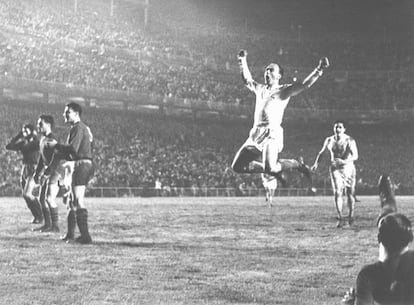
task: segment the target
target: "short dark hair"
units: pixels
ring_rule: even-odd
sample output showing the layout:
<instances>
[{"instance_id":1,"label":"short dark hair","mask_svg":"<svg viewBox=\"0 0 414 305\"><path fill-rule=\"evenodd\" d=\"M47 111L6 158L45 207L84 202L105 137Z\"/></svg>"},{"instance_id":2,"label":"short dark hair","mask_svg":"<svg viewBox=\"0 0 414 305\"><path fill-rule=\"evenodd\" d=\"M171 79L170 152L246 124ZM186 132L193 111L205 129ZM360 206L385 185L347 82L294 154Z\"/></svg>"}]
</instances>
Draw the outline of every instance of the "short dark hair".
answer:
<instances>
[{"instance_id":1,"label":"short dark hair","mask_svg":"<svg viewBox=\"0 0 414 305\"><path fill-rule=\"evenodd\" d=\"M71 103L67 103L65 106L71 109L75 112L77 112L81 117L82 112L82 108L78 103L74 102L69 102Z\"/></svg>"},{"instance_id":2,"label":"short dark hair","mask_svg":"<svg viewBox=\"0 0 414 305\"><path fill-rule=\"evenodd\" d=\"M47 123L51 125L51 127L54 127L54 121L53 116L45 114L42 114L38 117L42 120Z\"/></svg>"},{"instance_id":3,"label":"short dark hair","mask_svg":"<svg viewBox=\"0 0 414 305\"><path fill-rule=\"evenodd\" d=\"M336 120L335 120L333 124L334 125L338 124L342 124L345 129L347 128L347 124L344 120L340 119Z\"/></svg>"},{"instance_id":4,"label":"short dark hair","mask_svg":"<svg viewBox=\"0 0 414 305\"><path fill-rule=\"evenodd\" d=\"M379 225L378 242L381 242L387 250L395 252L396 251L400 251L410 243L413 239L412 226L410 221L404 214L398 213L390 213L384 217L379 221Z\"/></svg>"},{"instance_id":5,"label":"short dark hair","mask_svg":"<svg viewBox=\"0 0 414 305\"><path fill-rule=\"evenodd\" d=\"M32 134L35 129L34 125L29 123L26 124L25 125L24 123L23 128L28 129L31 131Z\"/></svg>"},{"instance_id":6,"label":"short dark hair","mask_svg":"<svg viewBox=\"0 0 414 305\"><path fill-rule=\"evenodd\" d=\"M264 69L268 69L266 68L273 66L277 66L279 70L279 74L281 75L282 78L284 75L284 70L281 66L280 64L272 63L271 63Z\"/></svg>"}]
</instances>

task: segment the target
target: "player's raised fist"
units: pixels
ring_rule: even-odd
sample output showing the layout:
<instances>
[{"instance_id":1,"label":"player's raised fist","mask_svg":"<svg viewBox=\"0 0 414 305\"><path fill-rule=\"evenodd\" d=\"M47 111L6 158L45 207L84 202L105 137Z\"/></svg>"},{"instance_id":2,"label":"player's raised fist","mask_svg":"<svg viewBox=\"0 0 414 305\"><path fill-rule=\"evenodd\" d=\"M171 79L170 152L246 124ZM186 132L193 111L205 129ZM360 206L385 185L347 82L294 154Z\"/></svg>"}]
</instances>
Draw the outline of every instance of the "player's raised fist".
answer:
<instances>
[{"instance_id":1,"label":"player's raised fist","mask_svg":"<svg viewBox=\"0 0 414 305\"><path fill-rule=\"evenodd\" d=\"M329 61L327 57L322 57L319 61L319 63L318 68L321 69L325 69L329 67L330 66Z\"/></svg>"},{"instance_id":2,"label":"player's raised fist","mask_svg":"<svg viewBox=\"0 0 414 305\"><path fill-rule=\"evenodd\" d=\"M247 51L243 49L241 49L238 54L238 58L243 58L247 57Z\"/></svg>"}]
</instances>

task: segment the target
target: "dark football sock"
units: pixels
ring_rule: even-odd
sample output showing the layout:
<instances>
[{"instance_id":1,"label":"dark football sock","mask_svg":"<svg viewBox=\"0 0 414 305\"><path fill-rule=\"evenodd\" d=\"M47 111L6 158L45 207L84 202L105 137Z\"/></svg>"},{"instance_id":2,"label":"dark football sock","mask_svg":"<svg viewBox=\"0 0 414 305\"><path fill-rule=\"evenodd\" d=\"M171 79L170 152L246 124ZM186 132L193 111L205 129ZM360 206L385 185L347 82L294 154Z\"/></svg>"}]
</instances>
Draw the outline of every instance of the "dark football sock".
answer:
<instances>
[{"instance_id":1,"label":"dark football sock","mask_svg":"<svg viewBox=\"0 0 414 305\"><path fill-rule=\"evenodd\" d=\"M34 211L35 211L36 216L35 216L39 222L42 222L43 220L43 215L42 208L41 206L38 198L34 198L32 203Z\"/></svg>"},{"instance_id":2,"label":"dark football sock","mask_svg":"<svg viewBox=\"0 0 414 305\"><path fill-rule=\"evenodd\" d=\"M67 219L67 232L64 238L62 239L74 239L75 232L76 226L76 215L74 210L70 209L68 210Z\"/></svg>"},{"instance_id":3,"label":"dark football sock","mask_svg":"<svg viewBox=\"0 0 414 305\"><path fill-rule=\"evenodd\" d=\"M52 225L51 226L53 231L59 231L59 227L58 222L59 221L58 208L50 208L50 212Z\"/></svg>"},{"instance_id":4,"label":"dark football sock","mask_svg":"<svg viewBox=\"0 0 414 305\"><path fill-rule=\"evenodd\" d=\"M77 209L76 212L76 219L77 223L81 236L79 240L80 243L90 243L91 239L88 228L88 210L83 208L81 209Z\"/></svg>"}]
</instances>

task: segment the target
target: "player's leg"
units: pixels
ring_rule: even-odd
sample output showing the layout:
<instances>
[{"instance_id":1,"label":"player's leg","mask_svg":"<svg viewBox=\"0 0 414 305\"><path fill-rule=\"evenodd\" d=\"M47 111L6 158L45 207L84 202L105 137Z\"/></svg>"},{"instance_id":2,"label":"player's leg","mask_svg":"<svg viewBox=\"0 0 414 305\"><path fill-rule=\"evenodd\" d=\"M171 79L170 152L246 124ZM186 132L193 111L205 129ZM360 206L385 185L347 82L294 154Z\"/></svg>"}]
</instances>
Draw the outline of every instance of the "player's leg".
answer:
<instances>
[{"instance_id":1,"label":"player's leg","mask_svg":"<svg viewBox=\"0 0 414 305\"><path fill-rule=\"evenodd\" d=\"M309 166L305 164L302 157L301 156L298 160L294 159L279 159L280 164L281 162L282 171L291 170L296 170L303 174L308 180L309 184L309 187L312 187L312 178L311 171Z\"/></svg>"},{"instance_id":2,"label":"player's leg","mask_svg":"<svg viewBox=\"0 0 414 305\"><path fill-rule=\"evenodd\" d=\"M73 195L71 191L70 194L67 194L64 199L65 199L65 203L67 207L67 231L61 238L62 241L69 242L75 239L76 219L76 213L73 201Z\"/></svg>"},{"instance_id":3,"label":"player's leg","mask_svg":"<svg viewBox=\"0 0 414 305\"><path fill-rule=\"evenodd\" d=\"M264 172L271 175L277 179L283 186L287 186L287 183L285 179L282 174L283 169L282 164L278 161L278 156L281 149L280 143L274 139L269 139L263 146L263 151L262 155L263 161L262 160Z\"/></svg>"},{"instance_id":4,"label":"player's leg","mask_svg":"<svg viewBox=\"0 0 414 305\"><path fill-rule=\"evenodd\" d=\"M64 191L63 197L63 201L67 208L67 214L66 218L67 222L67 232L60 239L66 242L69 242L75 238L76 220L76 214L74 204L73 202L74 198L72 190L72 177L74 166L74 161L68 161L64 163L64 176L62 180L62 187Z\"/></svg>"},{"instance_id":5,"label":"player's leg","mask_svg":"<svg viewBox=\"0 0 414 305\"><path fill-rule=\"evenodd\" d=\"M337 213L337 217L338 221L337 222L337 226L338 228L343 226L344 223L343 222L342 212L343 208L343 197L342 195L343 191L336 190L335 189L334 194L335 205Z\"/></svg>"},{"instance_id":6,"label":"player's leg","mask_svg":"<svg viewBox=\"0 0 414 305\"><path fill-rule=\"evenodd\" d=\"M85 204L84 197L85 199L86 186L91 178L94 172L93 164L90 162L84 162L82 161L76 164L73 174L73 186L72 191L73 191L75 211L77 224L81 235L75 241L82 244L88 244L92 242L92 239L89 232L88 221L88 210Z\"/></svg>"},{"instance_id":7,"label":"player's leg","mask_svg":"<svg viewBox=\"0 0 414 305\"><path fill-rule=\"evenodd\" d=\"M27 208L29 209L33 217L31 221L31 223L38 223L37 221L37 217L36 212L33 206L33 202L30 195L29 196L27 188L28 186L28 182L27 184L28 177L24 177L22 174L21 179L22 195L24 200L25 200Z\"/></svg>"},{"instance_id":8,"label":"player's leg","mask_svg":"<svg viewBox=\"0 0 414 305\"><path fill-rule=\"evenodd\" d=\"M273 199L274 194L277 187L277 179L273 176L269 174L265 174L265 173L261 175L262 177L262 183L265 189L266 195L266 202L268 202L269 207L272 207Z\"/></svg>"},{"instance_id":9,"label":"player's leg","mask_svg":"<svg viewBox=\"0 0 414 305\"><path fill-rule=\"evenodd\" d=\"M84 200L86 189L86 185L77 185L73 186L73 190L75 210L75 216L79 230L81 235L75 240L78 242L84 244L91 243L92 241L89 231L88 222L88 210L85 204Z\"/></svg>"},{"instance_id":10,"label":"player's leg","mask_svg":"<svg viewBox=\"0 0 414 305\"><path fill-rule=\"evenodd\" d=\"M352 225L354 223L354 219L355 201L355 187L351 187L346 187L346 191L348 208L349 212L348 217L348 221L349 225Z\"/></svg>"},{"instance_id":11,"label":"player's leg","mask_svg":"<svg viewBox=\"0 0 414 305\"><path fill-rule=\"evenodd\" d=\"M261 175L262 184L264 188L265 192L265 200L268 204L270 208L271 207L270 196L270 190L268 186L269 178L270 177L274 178L273 177L267 174L263 173Z\"/></svg>"},{"instance_id":12,"label":"player's leg","mask_svg":"<svg viewBox=\"0 0 414 305\"><path fill-rule=\"evenodd\" d=\"M30 223L38 223L36 211L33 205L32 195L27 193L29 192L25 189L28 187L28 181L31 175L30 174L30 165L24 164L23 165L21 172L20 181L22 192L23 199L25 200L27 208L29 209L33 217L33 218Z\"/></svg>"},{"instance_id":13,"label":"player's leg","mask_svg":"<svg viewBox=\"0 0 414 305\"><path fill-rule=\"evenodd\" d=\"M263 147L263 163L264 171L269 174L275 175L281 173L282 169L282 165L278 160L279 151L280 151L279 147L277 142L273 140L270 140L266 142L266 143Z\"/></svg>"},{"instance_id":14,"label":"player's leg","mask_svg":"<svg viewBox=\"0 0 414 305\"><path fill-rule=\"evenodd\" d=\"M273 193L272 189L269 188L268 191L268 201L269 207L272 207L273 201L273 197L274 191Z\"/></svg>"},{"instance_id":15,"label":"player's leg","mask_svg":"<svg viewBox=\"0 0 414 305\"><path fill-rule=\"evenodd\" d=\"M348 222L351 226L354 222L355 197L356 179L356 170L354 166L347 169L346 173L346 190L345 188L347 198L348 210L349 211L348 218Z\"/></svg>"},{"instance_id":16,"label":"player's leg","mask_svg":"<svg viewBox=\"0 0 414 305\"><path fill-rule=\"evenodd\" d=\"M34 193L35 188L38 186L31 175L26 180L23 191L23 196L26 202L34 217L32 221L32 223L37 224L41 223L43 220L43 215L40 203L38 197L35 196Z\"/></svg>"},{"instance_id":17,"label":"player's leg","mask_svg":"<svg viewBox=\"0 0 414 305\"><path fill-rule=\"evenodd\" d=\"M56 200L59 191L59 187L57 182L58 181L53 179L49 179L49 181L46 194L46 203L48 206L50 211L51 221L51 225L49 229L44 231L53 232L59 232L59 219L58 208Z\"/></svg>"},{"instance_id":18,"label":"player's leg","mask_svg":"<svg viewBox=\"0 0 414 305\"><path fill-rule=\"evenodd\" d=\"M40 190L39 201L40 203L43 216L44 222L43 226L33 229L33 231L37 231L42 232L45 230L49 230L51 226L51 220L50 211L48 206L46 203L46 196L48 185L46 180L41 183Z\"/></svg>"},{"instance_id":19,"label":"player's leg","mask_svg":"<svg viewBox=\"0 0 414 305\"><path fill-rule=\"evenodd\" d=\"M343 179L341 173L337 170L333 170L331 171L330 172L331 178L332 188L334 195L335 209L336 207L337 217L338 221L336 226L338 227L338 228L343 226L343 219L342 215L343 205L343 191L344 193Z\"/></svg>"},{"instance_id":20,"label":"player's leg","mask_svg":"<svg viewBox=\"0 0 414 305\"><path fill-rule=\"evenodd\" d=\"M269 185L269 206L272 207L273 203L273 198L275 193L276 187L275 187L271 185ZM275 183L277 183L277 181L275 178L273 182L272 180L272 184Z\"/></svg>"}]
</instances>

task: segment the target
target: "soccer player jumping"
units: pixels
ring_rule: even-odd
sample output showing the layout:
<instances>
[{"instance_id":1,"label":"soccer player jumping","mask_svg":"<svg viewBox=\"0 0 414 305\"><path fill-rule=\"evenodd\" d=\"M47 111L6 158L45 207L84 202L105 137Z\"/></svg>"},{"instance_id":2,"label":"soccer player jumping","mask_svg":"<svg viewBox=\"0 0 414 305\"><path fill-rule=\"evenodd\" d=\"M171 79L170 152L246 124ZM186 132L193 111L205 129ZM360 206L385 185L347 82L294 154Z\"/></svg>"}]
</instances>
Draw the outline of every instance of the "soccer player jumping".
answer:
<instances>
[{"instance_id":1,"label":"soccer player jumping","mask_svg":"<svg viewBox=\"0 0 414 305\"><path fill-rule=\"evenodd\" d=\"M250 131L248 138L236 154L232 164L232 169L238 173L267 173L276 177L284 186L286 182L280 173L285 170L295 169L303 174L311 181L311 175L309 167L304 164L302 160L288 159L281 160L277 157L283 148L283 129L281 126L285 110L290 100L290 98L299 94L312 86L322 75L325 69L329 67L329 60L325 57L321 58L318 65L303 81L292 84L280 84L280 81L283 76L283 69L279 64L271 63L265 68L264 75L265 84L260 84L253 79L247 64L247 51L241 50L238 55L238 61L242 78L247 88L255 93L256 97L253 126Z\"/></svg>"}]
</instances>

